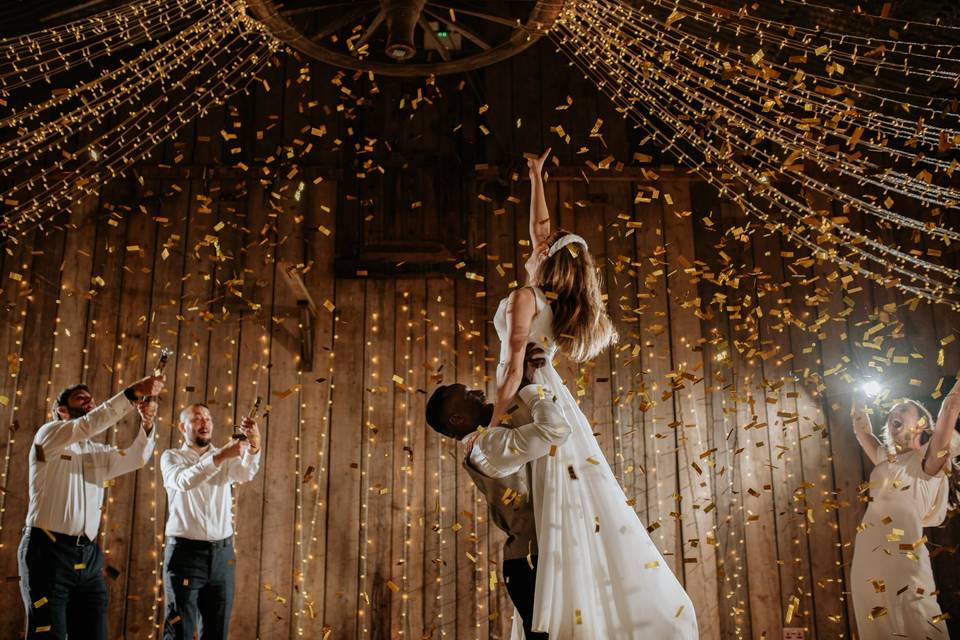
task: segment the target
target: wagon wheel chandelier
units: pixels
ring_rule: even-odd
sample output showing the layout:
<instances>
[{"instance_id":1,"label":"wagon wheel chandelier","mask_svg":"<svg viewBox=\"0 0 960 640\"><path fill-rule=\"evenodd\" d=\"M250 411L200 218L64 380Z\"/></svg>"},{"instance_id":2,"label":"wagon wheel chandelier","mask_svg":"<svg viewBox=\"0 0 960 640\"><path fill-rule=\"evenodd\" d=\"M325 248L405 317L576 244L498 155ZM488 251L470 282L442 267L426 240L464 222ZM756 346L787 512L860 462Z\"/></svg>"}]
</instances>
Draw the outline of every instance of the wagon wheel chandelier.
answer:
<instances>
[{"instance_id":1,"label":"wagon wheel chandelier","mask_svg":"<svg viewBox=\"0 0 960 640\"><path fill-rule=\"evenodd\" d=\"M278 38L291 47L311 57L334 66L390 76L428 76L468 71L504 60L528 48L551 28L564 5L564 0L515 0L484 2L455 0L361 0L357 2L345 2L341 0L303 0L279 3L272 0L247 0L251 13Z\"/></svg>"}]
</instances>

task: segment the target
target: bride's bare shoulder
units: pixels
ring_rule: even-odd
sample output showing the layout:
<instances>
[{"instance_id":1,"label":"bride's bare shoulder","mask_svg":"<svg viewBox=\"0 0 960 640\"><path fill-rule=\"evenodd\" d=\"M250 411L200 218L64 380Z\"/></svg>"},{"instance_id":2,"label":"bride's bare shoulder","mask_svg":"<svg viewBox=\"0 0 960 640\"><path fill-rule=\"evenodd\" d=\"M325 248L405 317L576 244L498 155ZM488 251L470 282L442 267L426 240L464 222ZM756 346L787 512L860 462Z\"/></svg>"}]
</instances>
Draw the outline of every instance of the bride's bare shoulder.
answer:
<instances>
[{"instance_id":1,"label":"bride's bare shoulder","mask_svg":"<svg viewBox=\"0 0 960 640\"><path fill-rule=\"evenodd\" d=\"M536 295L533 287L522 287L511 292L508 297L508 305L514 313L527 313L532 316L536 310Z\"/></svg>"}]
</instances>

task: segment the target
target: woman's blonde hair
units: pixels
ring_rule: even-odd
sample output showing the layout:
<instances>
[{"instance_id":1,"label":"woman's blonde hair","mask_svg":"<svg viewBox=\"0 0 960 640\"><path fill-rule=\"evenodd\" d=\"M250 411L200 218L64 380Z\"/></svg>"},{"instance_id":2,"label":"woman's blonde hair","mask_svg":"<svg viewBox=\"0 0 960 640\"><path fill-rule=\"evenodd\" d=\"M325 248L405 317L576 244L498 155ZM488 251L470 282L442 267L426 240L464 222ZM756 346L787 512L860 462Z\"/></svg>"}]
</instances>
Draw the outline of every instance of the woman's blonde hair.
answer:
<instances>
[{"instance_id":1,"label":"woman's blonde hair","mask_svg":"<svg viewBox=\"0 0 960 640\"><path fill-rule=\"evenodd\" d=\"M573 360L579 362L590 360L617 341L618 335L608 314L601 292L600 276L590 252L581 243L570 243L541 262L534 277L534 283L545 291L553 312L553 332L559 348ZM546 249L571 232L558 229L545 240Z\"/></svg>"}]
</instances>

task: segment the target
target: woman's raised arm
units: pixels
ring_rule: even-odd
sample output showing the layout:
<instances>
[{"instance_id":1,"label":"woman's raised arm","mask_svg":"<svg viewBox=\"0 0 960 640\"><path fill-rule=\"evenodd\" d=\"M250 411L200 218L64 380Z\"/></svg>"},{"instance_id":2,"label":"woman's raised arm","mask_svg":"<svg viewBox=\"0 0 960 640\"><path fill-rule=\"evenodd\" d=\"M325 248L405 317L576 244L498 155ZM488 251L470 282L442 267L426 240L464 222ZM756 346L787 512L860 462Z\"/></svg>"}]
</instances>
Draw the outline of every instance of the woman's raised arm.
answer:
<instances>
[{"instance_id":1,"label":"woman's raised arm","mask_svg":"<svg viewBox=\"0 0 960 640\"><path fill-rule=\"evenodd\" d=\"M551 232L551 224L549 211L546 201L542 174L544 164L552 149L548 147L539 158L527 158L527 163L531 187L529 231L533 251L537 251L541 244L546 241Z\"/></svg>"},{"instance_id":2,"label":"woman's raised arm","mask_svg":"<svg viewBox=\"0 0 960 640\"><path fill-rule=\"evenodd\" d=\"M923 462L924 471L931 476L940 472L945 464L949 459L951 442L960 412L960 379L958 379L954 386L944 399L939 412L936 423Z\"/></svg>"},{"instance_id":3,"label":"woman's raised arm","mask_svg":"<svg viewBox=\"0 0 960 640\"><path fill-rule=\"evenodd\" d=\"M524 372L524 360L531 322L536 311L535 293L530 288L520 288L511 293L507 304L506 313L507 333L506 340L510 350L510 354L503 373L498 380L494 408L492 416L492 424L496 424L514 403Z\"/></svg>"},{"instance_id":4,"label":"woman's raised arm","mask_svg":"<svg viewBox=\"0 0 960 640\"><path fill-rule=\"evenodd\" d=\"M867 456L875 466L884 460L884 447L880 440L874 435L869 417L863 407L855 398L851 414L854 432L859 443Z\"/></svg>"}]
</instances>

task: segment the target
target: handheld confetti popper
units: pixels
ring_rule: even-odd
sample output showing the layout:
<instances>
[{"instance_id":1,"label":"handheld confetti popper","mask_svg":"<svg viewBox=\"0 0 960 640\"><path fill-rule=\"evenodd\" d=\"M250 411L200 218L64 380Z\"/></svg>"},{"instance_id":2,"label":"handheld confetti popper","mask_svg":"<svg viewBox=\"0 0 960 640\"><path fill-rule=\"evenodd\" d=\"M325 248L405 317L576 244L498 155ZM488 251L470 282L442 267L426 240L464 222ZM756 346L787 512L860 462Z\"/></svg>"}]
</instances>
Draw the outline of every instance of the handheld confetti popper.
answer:
<instances>
[{"instance_id":1,"label":"handheld confetti popper","mask_svg":"<svg viewBox=\"0 0 960 640\"><path fill-rule=\"evenodd\" d=\"M171 355L174 354L172 350L166 347L161 347L158 355L158 359L153 372L153 376L160 376L162 375ZM158 400L158 396L149 396L143 400L156 402Z\"/></svg>"},{"instance_id":2,"label":"handheld confetti popper","mask_svg":"<svg viewBox=\"0 0 960 640\"><path fill-rule=\"evenodd\" d=\"M257 417L262 401L262 397L257 396L255 401L247 415L246 418L253 419ZM232 439L242 441L247 439L247 437L240 429L240 425L236 424L233 427Z\"/></svg>"}]
</instances>

